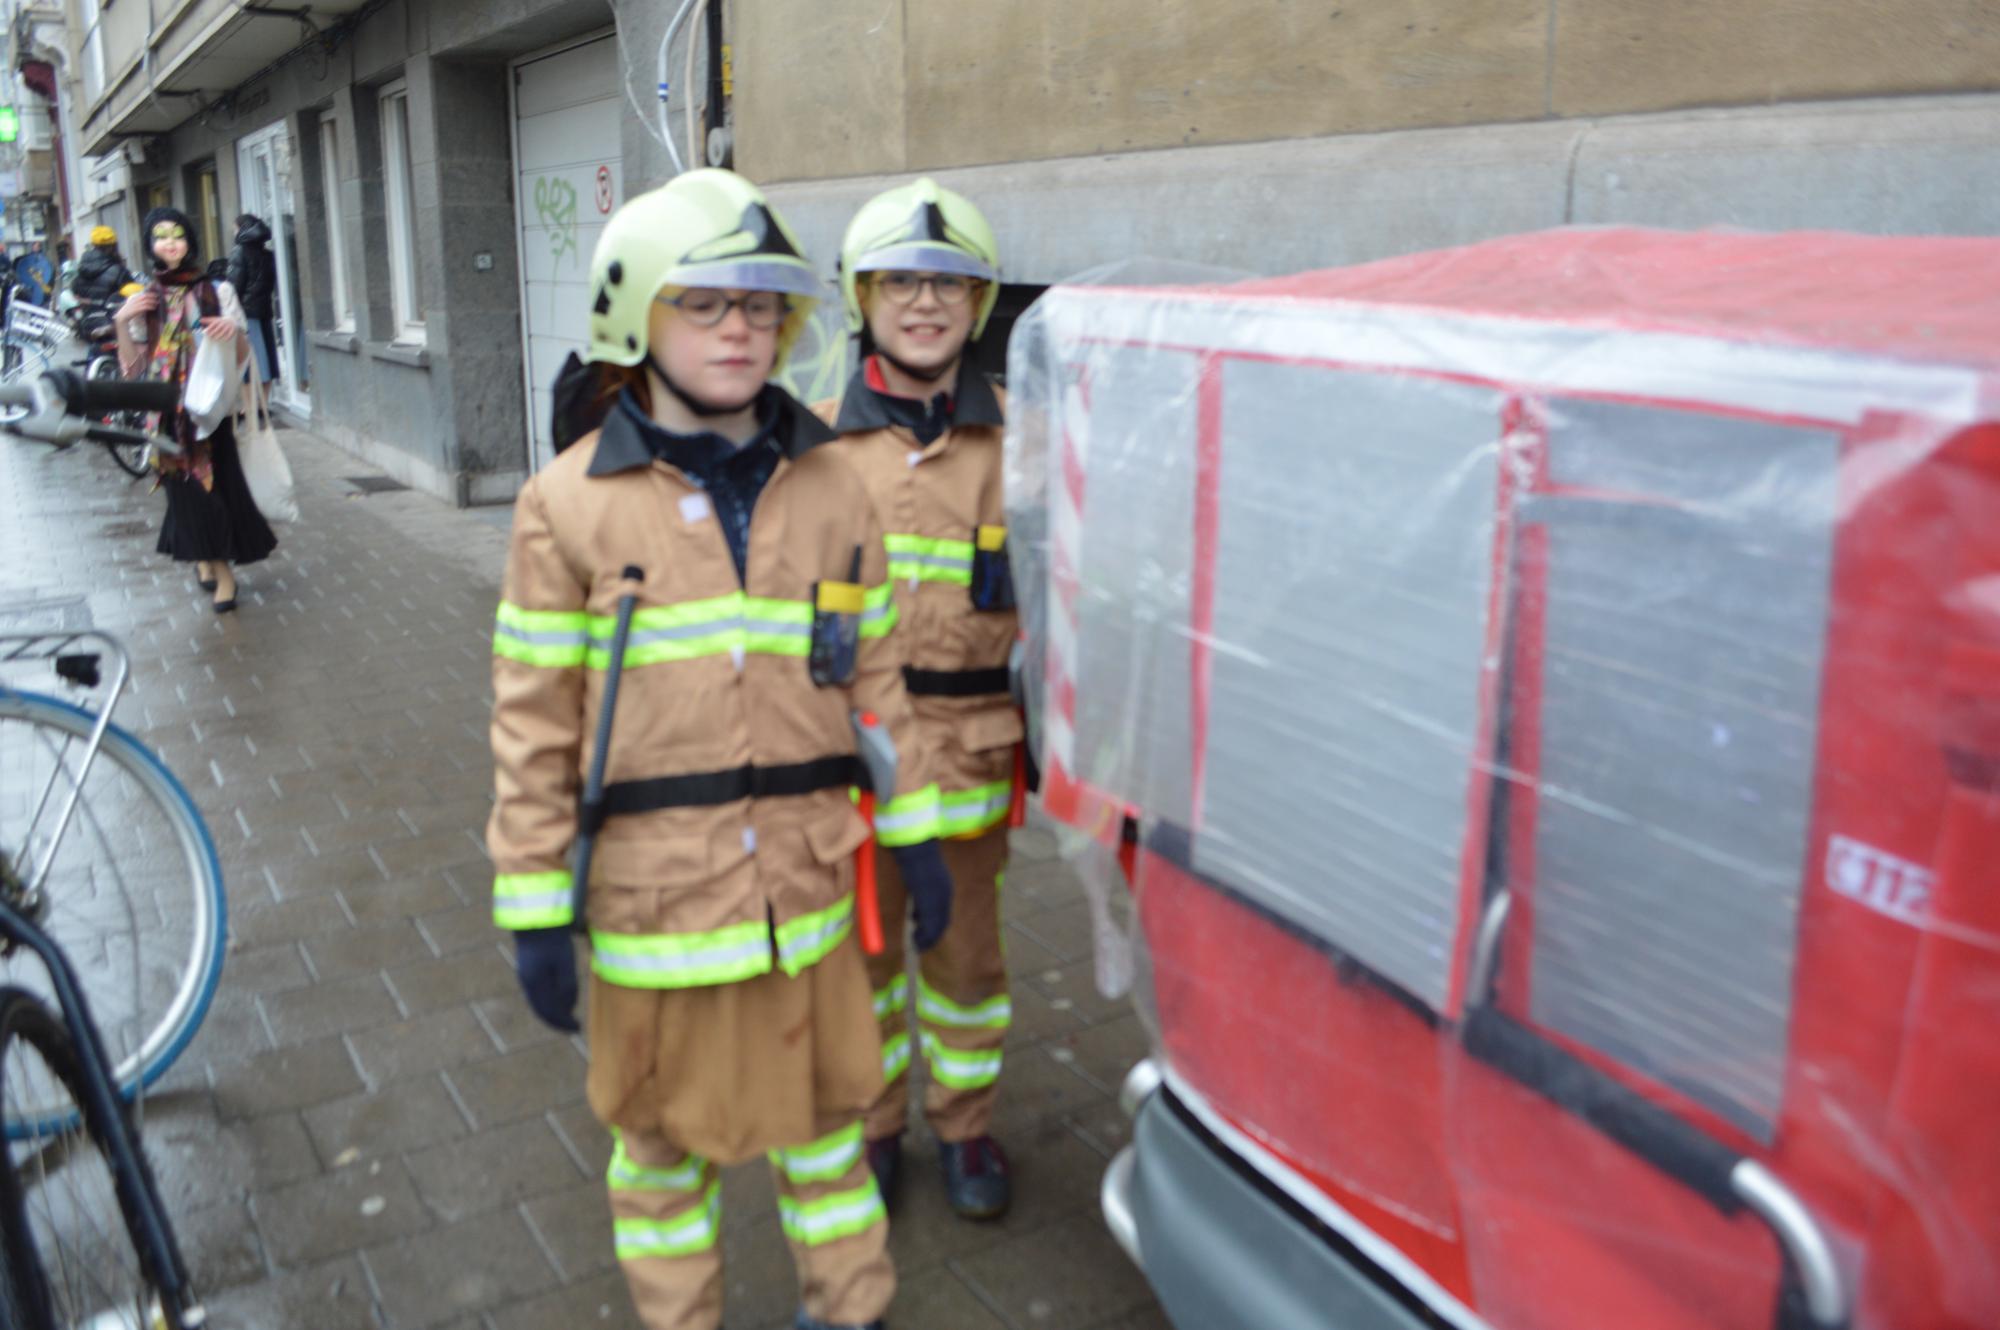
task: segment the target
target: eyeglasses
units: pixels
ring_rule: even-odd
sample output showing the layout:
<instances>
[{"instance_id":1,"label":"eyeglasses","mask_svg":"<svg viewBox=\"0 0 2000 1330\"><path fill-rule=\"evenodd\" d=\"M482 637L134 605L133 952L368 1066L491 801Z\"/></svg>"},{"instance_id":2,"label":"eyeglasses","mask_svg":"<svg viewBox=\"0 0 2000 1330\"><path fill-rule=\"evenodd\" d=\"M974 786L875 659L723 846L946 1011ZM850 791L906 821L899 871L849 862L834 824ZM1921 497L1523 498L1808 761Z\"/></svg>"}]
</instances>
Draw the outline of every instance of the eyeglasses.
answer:
<instances>
[{"instance_id":1,"label":"eyeglasses","mask_svg":"<svg viewBox=\"0 0 2000 1330\"><path fill-rule=\"evenodd\" d=\"M715 327L723 322L732 308L741 307L748 326L758 330L768 330L779 326L791 310L791 303L782 293L767 291L752 291L740 298L732 298L714 289L696 288L687 290L677 297L656 297L660 303L674 307L693 325L704 328Z\"/></svg>"},{"instance_id":2,"label":"eyeglasses","mask_svg":"<svg viewBox=\"0 0 2000 1330\"><path fill-rule=\"evenodd\" d=\"M187 238L187 233L185 229L177 225L157 226L152 233L153 241L170 240L183 240Z\"/></svg>"},{"instance_id":3,"label":"eyeglasses","mask_svg":"<svg viewBox=\"0 0 2000 1330\"><path fill-rule=\"evenodd\" d=\"M904 306L913 303L924 286L929 284L940 303L952 306L964 304L979 283L974 279L955 274L933 274L904 271L883 271L870 274L869 285L893 305Z\"/></svg>"}]
</instances>

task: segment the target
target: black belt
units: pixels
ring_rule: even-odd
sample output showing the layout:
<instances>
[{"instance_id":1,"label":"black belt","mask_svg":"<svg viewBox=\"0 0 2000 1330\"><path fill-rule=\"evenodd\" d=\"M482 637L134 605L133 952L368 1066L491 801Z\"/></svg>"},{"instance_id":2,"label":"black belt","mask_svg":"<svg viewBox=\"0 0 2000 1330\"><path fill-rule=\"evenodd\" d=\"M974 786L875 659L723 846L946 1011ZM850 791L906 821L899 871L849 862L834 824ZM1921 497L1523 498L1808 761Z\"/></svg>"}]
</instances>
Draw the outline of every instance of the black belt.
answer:
<instances>
[{"instance_id":1,"label":"black belt","mask_svg":"<svg viewBox=\"0 0 2000 1330\"><path fill-rule=\"evenodd\" d=\"M840 754L797 763L772 766L745 765L736 769L608 783L599 804L579 806L579 823L583 831L596 832L609 817L676 807L718 806L743 799L802 795L824 789L850 787L862 783L862 769L855 754Z\"/></svg>"},{"instance_id":2,"label":"black belt","mask_svg":"<svg viewBox=\"0 0 2000 1330\"><path fill-rule=\"evenodd\" d=\"M907 692L915 696L969 697L1011 693L1010 671L1005 667L951 671L920 670L905 666L903 670Z\"/></svg>"}]
</instances>

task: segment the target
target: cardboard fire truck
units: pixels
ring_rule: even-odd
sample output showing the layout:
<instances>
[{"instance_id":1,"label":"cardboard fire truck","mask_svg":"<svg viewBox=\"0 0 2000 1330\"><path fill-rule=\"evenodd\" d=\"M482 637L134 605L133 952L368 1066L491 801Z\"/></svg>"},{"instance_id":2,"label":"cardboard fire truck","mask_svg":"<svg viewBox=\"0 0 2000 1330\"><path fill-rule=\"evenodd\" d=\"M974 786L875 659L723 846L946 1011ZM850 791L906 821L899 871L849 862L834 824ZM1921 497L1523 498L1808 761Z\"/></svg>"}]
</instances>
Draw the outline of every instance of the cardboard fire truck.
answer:
<instances>
[{"instance_id":1,"label":"cardboard fire truck","mask_svg":"<svg viewBox=\"0 0 2000 1330\"><path fill-rule=\"evenodd\" d=\"M2000 241L1572 228L1290 279L1207 285L1055 287L1014 333L1008 449L1010 536L1028 639L1022 669L1045 808L1086 863L1124 853L1154 1055L1126 1085L1135 1136L1104 1179L1105 1216L1183 1330L1448 1326L1588 1330L2000 1327Z\"/></svg>"}]
</instances>

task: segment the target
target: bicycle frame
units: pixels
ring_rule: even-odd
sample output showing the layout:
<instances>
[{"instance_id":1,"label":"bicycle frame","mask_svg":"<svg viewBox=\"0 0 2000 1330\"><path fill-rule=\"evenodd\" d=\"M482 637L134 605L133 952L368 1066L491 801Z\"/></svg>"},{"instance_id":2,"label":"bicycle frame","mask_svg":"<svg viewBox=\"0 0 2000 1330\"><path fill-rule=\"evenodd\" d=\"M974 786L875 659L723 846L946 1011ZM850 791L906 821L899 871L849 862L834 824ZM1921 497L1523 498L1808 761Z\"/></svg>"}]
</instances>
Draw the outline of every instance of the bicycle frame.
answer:
<instances>
[{"instance_id":1,"label":"bicycle frame","mask_svg":"<svg viewBox=\"0 0 2000 1330\"><path fill-rule=\"evenodd\" d=\"M205 1312L194 1295L185 1265L148 1165L126 1120L100 1036L65 954L54 940L7 902L0 899L0 936L11 946L32 950L47 968L63 1021L74 1041L80 1067L84 1102L80 1105L88 1131L101 1143L110 1164L122 1212L146 1274L158 1293L170 1326L183 1330L196 1330L207 1322Z\"/></svg>"},{"instance_id":2,"label":"bicycle frame","mask_svg":"<svg viewBox=\"0 0 2000 1330\"><path fill-rule=\"evenodd\" d=\"M11 631L0 626L0 665L61 658L79 644L92 641L101 645L100 657L109 656L113 666L110 684L95 714L95 723L42 853L22 874L23 902L32 910L79 803L89 769L97 754L117 701L126 686L130 674L128 654L117 639L90 626L84 600L78 598L18 606L4 613L26 615L46 613L54 617L54 625L45 629L23 628ZM33 843L35 829L42 825L60 777L65 773L66 745L30 817L20 846L24 852Z\"/></svg>"}]
</instances>

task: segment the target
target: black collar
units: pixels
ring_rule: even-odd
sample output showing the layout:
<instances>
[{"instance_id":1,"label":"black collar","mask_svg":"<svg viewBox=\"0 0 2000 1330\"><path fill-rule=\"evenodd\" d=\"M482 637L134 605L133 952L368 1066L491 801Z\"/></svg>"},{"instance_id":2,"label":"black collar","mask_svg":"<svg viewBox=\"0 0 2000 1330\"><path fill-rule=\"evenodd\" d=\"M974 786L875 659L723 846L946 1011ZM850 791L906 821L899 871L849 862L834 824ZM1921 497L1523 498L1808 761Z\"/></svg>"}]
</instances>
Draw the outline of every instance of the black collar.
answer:
<instances>
[{"instance_id":1,"label":"black collar","mask_svg":"<svg viewBox=\"0 0 2000 1330\"><path fill-rule=\"evenodd\" d=\"M627 393L622 395L606 417L587 474L596 477L650 465L657 453L648 438L649 429L667 434L669 438L695 445L699 440L721 438L707 431L687 437L661 430ZM757 400L757 416L761 423L758 435L746 447L754 446L764 438L783 455L795 460L812 448L835 437L835 433L782 388L767 384Z\"/></svg>"},{"instance_id":2,"label":"black collar","mask_svg":"<svg viewBox=\"0 0 2000 1330\"><path fill-rule=\"evenodd\" d=\"M907 424L893 409L890 402L867 383L867 363L865 358L849 381L843 393L834 429L842 434L872 431ZM1005 419L991 383L967 360L962 360L953 394L952 427L973 426L1002 426Z\"/></svg>"}]
</instances>

